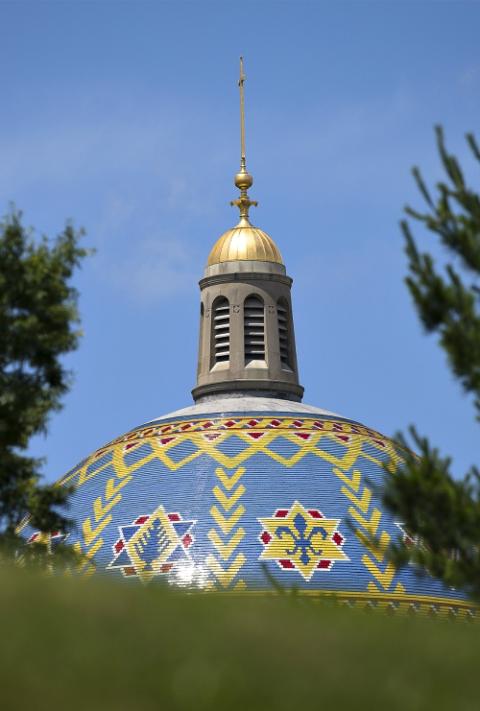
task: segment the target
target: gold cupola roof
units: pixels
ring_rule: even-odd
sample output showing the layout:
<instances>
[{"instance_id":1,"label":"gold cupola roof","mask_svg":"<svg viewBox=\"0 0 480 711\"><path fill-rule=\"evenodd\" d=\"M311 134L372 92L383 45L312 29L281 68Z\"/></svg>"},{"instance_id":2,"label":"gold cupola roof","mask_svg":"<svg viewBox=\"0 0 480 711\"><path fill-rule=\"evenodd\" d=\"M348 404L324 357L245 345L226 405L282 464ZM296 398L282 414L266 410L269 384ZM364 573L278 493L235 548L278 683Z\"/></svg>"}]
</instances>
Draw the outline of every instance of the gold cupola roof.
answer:
<instances>
[{"instance_id":1,"label":"gold cupola roof","mask_svg":"<svg viewBox=\"0 0 480 711\"><path fill-rule=\"evenodd\" d=\"M207 262L208 266L228 261L249 260L272 262L283 265L283 261L279 250L273 240L267 233L251 224L248 218L242 217L239 222L234 228L227 231L219 238L211 251Z\"/></svg>"},{"instance_id":2,"label":"gold cupola roof","mask_svg":"<svg viewBox=\"0 0 480 711\"><path fill-rule=\"evenodd\" d=\"M248 192L253 183L253 178L247 171L246 167L245 144L244 95L244 86L245 76L243 70L243 58L240 57L240 77L239 81L240 95L241 158L239 171L235 176L234 183L240 191L240 197L230 203L240 209L240 221L235 227L227 231L219 238L211 251L207 262L207 266L230 261L256 261L271 262L283 265L282 257L274 241L267 233L251 224L249 218L249 207L259 205L256 201L250 199Z\"/></svg>"}]
</instances>

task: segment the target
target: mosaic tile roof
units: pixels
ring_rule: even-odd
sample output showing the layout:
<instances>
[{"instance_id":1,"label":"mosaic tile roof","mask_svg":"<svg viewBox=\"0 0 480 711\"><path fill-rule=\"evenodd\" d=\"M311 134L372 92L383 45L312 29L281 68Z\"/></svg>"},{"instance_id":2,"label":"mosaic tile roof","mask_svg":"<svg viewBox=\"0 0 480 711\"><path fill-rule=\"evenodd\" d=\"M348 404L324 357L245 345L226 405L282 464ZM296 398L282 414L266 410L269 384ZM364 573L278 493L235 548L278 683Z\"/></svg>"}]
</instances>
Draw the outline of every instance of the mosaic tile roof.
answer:
<instances>
[{"instance_id":1,"label":"mosaic tile roof","mask_svg":"<svg viewBox=\"0 0 480 711\"><path fill-rule=\"evenodd\" d=\"M401 523L383 508L377 492L385 476L384 463L393 472L402 455L388 438L358 423L320 411L295 412L295 404L283 403L284 410L200 414L198 405L190 416L179 415L143 424L99 449L64 476L61 482L75 485L70 514L78 525L68 540L87 557L82 570L143 583L159 580L200 589L248 593L268 590L273 586L294 587L304 595L333 595L348 605L382 607L390 611L414 611L443 616L470 617L476 613L457 591L446 588L428 576L420 578L412 566L398 571L384 556L390 540L409 535ZM380 544L376 550L369 548L368 539L373 534ZM26 528L25 533L31 540L39 534Z\"/></svg>"}]
</instances>

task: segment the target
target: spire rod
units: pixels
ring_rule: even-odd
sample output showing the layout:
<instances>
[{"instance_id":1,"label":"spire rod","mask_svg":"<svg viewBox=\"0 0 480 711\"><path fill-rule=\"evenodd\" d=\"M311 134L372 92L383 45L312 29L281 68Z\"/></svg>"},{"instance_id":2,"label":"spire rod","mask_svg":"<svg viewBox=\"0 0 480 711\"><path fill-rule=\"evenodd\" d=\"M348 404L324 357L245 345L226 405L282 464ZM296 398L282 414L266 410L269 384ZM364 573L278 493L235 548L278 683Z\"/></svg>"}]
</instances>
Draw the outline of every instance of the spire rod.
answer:
<instances>
[{"instance_id":1,"label":"spire rod","mask_svg":"<svg viewBox=\"0 0 480 711\"><path fill-rule=\"evenodd\" d=\"M244 92L244 86L245 78L243 63L243 58L241 55L240 60L240 75L238 83L240 92L240 126L241 148L241 167L245 167L246 161L245 138L245 115Z\"/></svg>"},{"instance_id":2,"label":"spire rod","mask_svg":"<svg viewBox=\"0 0 480 711\"><path fill-rule=\"evenodd\" d=\"M240 224L245 223L249 223L249 210L250 206L257 206L258 202L250 200L247 190L253 183L253 178L246 170L245 128L245 112L244 89L244 83L246 78L244 72L243 57L240 57L240 73L238 83L240 94L240 135L241 151L240 170L235 176L234 182L236 186L240 191L240 197L230 203L233 206L238 206L240 213Z\"/></svg>"}]
</instances>

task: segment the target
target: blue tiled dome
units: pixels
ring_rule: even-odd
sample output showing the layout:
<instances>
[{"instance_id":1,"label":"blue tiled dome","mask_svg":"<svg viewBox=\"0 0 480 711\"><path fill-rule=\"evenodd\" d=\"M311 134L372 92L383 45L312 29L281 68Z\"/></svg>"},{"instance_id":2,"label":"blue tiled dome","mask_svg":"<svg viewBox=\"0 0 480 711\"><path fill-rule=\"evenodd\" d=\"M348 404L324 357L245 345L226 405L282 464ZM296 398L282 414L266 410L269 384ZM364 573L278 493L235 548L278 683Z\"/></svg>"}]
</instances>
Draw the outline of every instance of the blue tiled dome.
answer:
<instances>
[{"instance_id":1,"label":"blue tiled dome","mask_svg":"<svg viewBox=\"0 0 480 711\"><path fill-rule=\"evenodd\" d=\"M102 572L108 576L146 583L154 579L195 588L250 592L266 590L277 584L310 595L332 593L350 605L369 605L460 616L472 615L471 607L456 592L428 577L418 578L413 567L397 571L380 550L370 551L366 538L374 534L384 549L393 538L409 535L383 506L375 491L385 475L382 465L388 461L393 469L400 458L390 439L356 422L304 405L260 398L240 398L199 405L140 426L96 451L61 480L76 487L70 513L78 526L68 539L95 564L85 566L85 572Z\"/></svg>"}]
</instances>

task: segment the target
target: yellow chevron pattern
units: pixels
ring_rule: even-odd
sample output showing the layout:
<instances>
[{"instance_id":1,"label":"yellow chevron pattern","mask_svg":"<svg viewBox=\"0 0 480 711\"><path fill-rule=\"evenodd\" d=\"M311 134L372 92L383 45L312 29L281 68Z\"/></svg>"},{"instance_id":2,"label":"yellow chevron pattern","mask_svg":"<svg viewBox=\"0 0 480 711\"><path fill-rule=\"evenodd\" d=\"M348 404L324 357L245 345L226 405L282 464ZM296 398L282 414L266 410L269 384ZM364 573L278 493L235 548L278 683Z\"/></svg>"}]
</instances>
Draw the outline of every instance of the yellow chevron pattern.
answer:
<instances>
[{"instance_id":1,"label":"yellow chevron pattern","mask_svg":"<svg viewBox=\"0 0 480 711\"><path fill-rule=\"evenodd\" d=\"M377 535L382 514L378 508L371 508L372 491L366 486L362 486L362 473L353 467L359 455L379 465L379 460L361 450L363 441L370 442L372 433L363 427L356 434L350 433L352 440L341 457L317 447L320 440L338 441L333 431L311 431L306 421L309 447L305 447L304 433L288 430L263 430L260 437L253 438L248 431L236 430L234 435L250 445L234 455L228 456L218 447L232 435L231 431L218 430L206 432L177 433L163 439L151 436L146 437L137 432L128 435L128 453L122 445L111 448L112 458L90 472L95 456L85 461L76 474L78 486L109 469L116 475L107 479L104 495L95 499L92 514L81 525L87 559L92 548L99 550L104 542L100 535L103 530L112 520L111 512L122 498L121 489L131 481L136 470L158 458L171 470L176 471L207 451L220 465L215 471L217 482L212 491L217 503L211 507L210 513L217 527L210 530L208 536L218 556L211 554L205 563L222 589L229 586L245 562L243 554L238 554L230 564L226 565L245 536L245 531L239 524L246 510L240 501L246 490L240 481L246 469L239 465L256 453L261 452L288 468L293 467L309 452L332 464L335 475L342 481L341 492L351 501L349 512L359 526L356 534L372 556L365 554L361 560L374 579L371 584L377 590L389 590L396 571L391 564L386 564L384 553L390 541L390 536L385 530ZM294 455L286 458L269 447L280 436L299 447ZM181 443L189 440L194 450L176 462L169 453ZM144 456L127 466L125 458L147 444L148 450ZM387 447L392 467L399 458L387 440ZM101 456L108 455L109 448L101 449ZM377 544L375 548L371 544L371 537L376 537ZM286 425L294 421L285 420Z\"/></svg>"},{"instance_id":2,"label":"yellow chevron pattern","mask_svg":"<svg viewBox=\"0 0 480 711\"><path fill-rule=\"evenodd\" d=\"M241 484L229 498L218 486L214 486L213 493L224 509L228 512L232 507L245 492L245 487Z\"/></svg>"},{"instance_id":3,"label":"yellow chevron pattern","mask_svg":"<svg viewBox=\"0 0 480 711\"><path fill-rule=\"evenodd\" d=\"M245 511L245 507L238 502L246 490L244 485L239 482L245 472L245 468L239 467L230 475L220 466L214 472L223 489L217 484L213 487L212 492L218 503L213 505L210 510L211 515L224 537L213 527L208 533L208 537L221 560L215 554L209 554L206 559L206 565L215 578L214 587L227 588L231 586L246 561L245 555L240 551L229 564L229 561L245 535L245 530L240 526L235 529ZM246 586L243 580L237 578L234 588L241 589Z\"/></svg>"},{"instance_id":4,"label":"yellow chevron pattern","mask_svg":"<svg viewBox=\"0 0 480 711\"><path fill-rule=\"evenodd\" d=\"M244 537L245 533L244 529L239 527L227 543L224 543L215 529L211 529L208 534L208 537L224 561L228 559Z\"/></svg>"},{"instance_id":5,"label":"yellow chevron pattern","mask_svg":"<svg viewBox=\"0 0 480 711\"><path fill-rule=\"evenodd\" d=\"M229 516L224 516L221 511L220 512L218 508L215 504L210 510L211 515L224 534L228 534L237 523L245 511L244 505L239 505L233 513Z\"/></svg>"},{"instance_id":6,"label":"yellow chevron pattern","mask_svg":"<svg viewBox=\"0 0 480 711\"><path fill-rule=\"evenodd\" d=\"M158 460L170 471L177 471L207 452L223 470L235 470L233 474L224 474L225 482L220 478L221 483L227 492L238 483L234 473L253 455L261 453L288 468L294 467L308 454L313 455L331 464L345 473L351 470L360 454L363 458L378 464L378 459L362 450L363 443L371 444L371 436L365 428L349 435L350 439L343 454L337 455L328 450L328 446L319 446L322 442L326 445L330 442L338 444L338 436L333 431L317 431L309 429L309 422L305 421L305 428L301 431L289 429L267 429L262 431L236 430L234 435L248 446L242 447L236 454L226 455L221 446L232 436L232 432L222 429L177 433L163 438L149 434L143 438L138 432L132 433L136 437L128 443L129 449L125 452L125 445L119 443L110 445L99 452L103 457L112 452L112 459L90 471L99 453L95 454L84 462L82 466L62 479L61 483L73 483L79 486L111 468L119 479L131 475L138 469L154 460ZM279 437L294 445L296 450L293 455L285 456L281 454L272 446ZM393 470L400 459L388 440L382 439ZM149 448L148 453L132 464L126 465L125 457L145 446ZM182 457L178 458L176 447L186 443L190 445L190 451ZM359 475L354 472L353 479L345 482L355 492L355 476ZM308 436L308 447L306 443L304 436ZM259 435L256 439L251 435Z\"/></svg>"},{"instance_id":7,"label":"yellow chevron pattern","mask_svg":"<svg viewBox=\"0 0 480 711\"><path fill-rule=\"evenodd\" d=\"M359 526L355 532L360 541L383 567L380 567L366 552L362 557L362 562L374 579L368 583L368 589L373 592L384 591L399 593L405 593L405 588L400 582L391 590L397 570L394 565L386 560L385 552L390 542L391 538L387 531L379 531L382 513L377 507L370 507L372 498L372 491L365 485L361 488L362 473L358 470L353 470L351 478L337 467L333 467L333 472L343 483L341 491L351 502L348 512ZM375 539L374 545L371 540Z\"/></svg>"},{"instance_id":8,"label":"yellow chevron pattern","mask_svg":"<svg viewBox=\"0 0 480 711\"><path fill-rule=\"evenodd\" d=\"M454 607L458 616L471 614L470 606L457 600L418 597L408 593L398 581L397 572L385 554L391 540L382 511L375 504L372 488L367 483L367 474L362 474L366 459L380 467L388 459L392 474L402 459L389 440L368 428L336 419L317 421L315 417L301 417L299 421L290 416L262 416L189 421L181 420L140 428L121 437L102 448L65 476L60 483L71 483L79 487L96 479L97 488L89 504L88 516L80 522L81 540L74 546L83 554L82 567L87 575L95 571L94 565L89 563L105 544L106 530L115 518L116 508L123 499L125 489L142 467L156 461L159 473L178 472L198 458L207 455L215 464L215 478L212 484L211 527L207 535L212 547L205 561L208 576L207 587L219 590L241 590L245 588L246 555L241 549L246 540L245 518L247 514L245 469L250 458L260 454L280 464L291 472L305 456L315 457L330 465L320 469L331 471L338 480L340 492L348 506L348 512L356 527L356 536L365 547L361 561L369 576L368 588L362 593L335 593L336 598L344 596L349 603L355 598L358 604L421 610L430 614L449 615ZM239 446L227 446L232 434L239 441ZM315 595L323 595L323 590L311 591ZM277 444L280 437L287 446Z\"/></svg>"},{"instance_id":9,"label":"yellow chevron pattern","mask_svg":"<svg viewBox=\"0 0 480 711\"><path fill-rule=\"evenodd\" d=\"M84 545L84 550L80 541L76 543L74 547L78 552L83 554L84 558L80 565L80 570L87 575L91 575L95 570L95 566L88 563L101 548L105 541L99 536L112 520L111 510L119 503L122 498L120 490L128 484L132 479L132 475L123 468L115 468L114 469L118 477L111 477L106 481L104 496L100 496L95 499L93 503L93 515L86 518L82 525L82 530ZM112 462L116 462L118 467L118 461L119 453L114 453ZM113 466L111 462L102 467L103 470L108 466ZM117 484L116 478L120 480Z\"/></svg>"},{"instance_id":10,"label":"yellow chevron pattern","mask_svg":"<svg viewBox=\"0 0 480 711\"><path fill-rule=\"evenodd\" d=\"M246 560L244 555L241 551L236 557L230 566L223 567L215 556L211 554L208 555L206 561L207 566L212 572L217 580L224 589L229 586Z\"/></svg>"}]
</instances>

